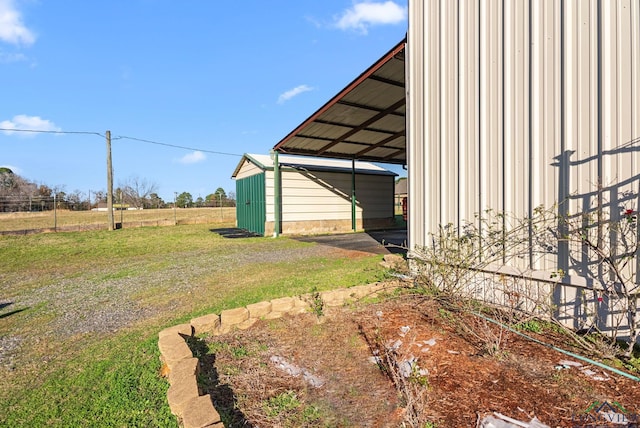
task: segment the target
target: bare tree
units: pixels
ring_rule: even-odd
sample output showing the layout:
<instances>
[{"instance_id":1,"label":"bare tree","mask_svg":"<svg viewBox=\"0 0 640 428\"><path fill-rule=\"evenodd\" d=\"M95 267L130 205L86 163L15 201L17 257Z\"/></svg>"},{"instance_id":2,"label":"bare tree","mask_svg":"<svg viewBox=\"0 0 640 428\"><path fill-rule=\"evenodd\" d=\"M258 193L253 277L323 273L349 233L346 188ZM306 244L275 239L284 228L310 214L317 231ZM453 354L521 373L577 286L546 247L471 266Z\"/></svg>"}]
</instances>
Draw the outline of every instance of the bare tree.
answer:
<instances>
[{"instance_id":1,"label":"bare tree","mask_svg":"<svg viewBox=\"0 0 640 428\"><path fill-rule=\"evenodd\" d=\"M66 200L69 209L74 211L76 210L80 210L82 207L82 202L83 196L81 191L77 189L67 195Z\"/></svg>"},{"instance_id":2,"label":"bare tree","mask_svg":"<svg viewBox=\"0 0 640 428\"><path fill-rule=\"evenodd\" d=\"M106 192L102 190L97 190L99 191L94 191L94 200L96 204L100 203L101 202L106 202Z\"/></svg>"},{"instance_id":3,"label":"bare tree","mask_svg":"<svg viewBox=\"0 0 640 428\"><path fill-rule=\"evenodd\" d=\"M130 176L124 183L120 183L119 186L122 190L125 201L138 209L151 206L150 195L157 192L157 184L153 182L148 181L145 179L138 176Z\"/></svg>"},{"instance_id":4,"label":"bare tree","mask_svg":"<svg viewBox=\"0 0 640 428\"><path fill-rule=\"evenodd\" d=\"M0 198L2 198L0 206L0 210L5 211L25 211L30 209L32 204L32 198L37 195L37 185L16 174L8 168L2 167L0 170Z\"/></svg>"}]
</instances>

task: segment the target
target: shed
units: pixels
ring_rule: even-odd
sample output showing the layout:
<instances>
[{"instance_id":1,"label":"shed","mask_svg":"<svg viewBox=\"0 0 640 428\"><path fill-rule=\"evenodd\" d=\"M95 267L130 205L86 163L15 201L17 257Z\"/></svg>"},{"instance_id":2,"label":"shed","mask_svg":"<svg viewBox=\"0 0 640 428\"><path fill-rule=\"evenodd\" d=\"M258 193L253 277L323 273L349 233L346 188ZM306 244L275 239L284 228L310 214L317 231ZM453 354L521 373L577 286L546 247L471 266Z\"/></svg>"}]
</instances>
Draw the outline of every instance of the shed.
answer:
<instances>
[{"instance_id":1,"label":"shed","mask_svg":"<svg viewBox=\"0 0 640 428\"><path fill-rule=\"evenodd\" d=\"M262 235L339 233L354 230L370 230L394 226L394 191L395 173L368 162L281 155L244 154L231 177L236 180L237 216L237 227Z\"/></svg>"}]
</instances>

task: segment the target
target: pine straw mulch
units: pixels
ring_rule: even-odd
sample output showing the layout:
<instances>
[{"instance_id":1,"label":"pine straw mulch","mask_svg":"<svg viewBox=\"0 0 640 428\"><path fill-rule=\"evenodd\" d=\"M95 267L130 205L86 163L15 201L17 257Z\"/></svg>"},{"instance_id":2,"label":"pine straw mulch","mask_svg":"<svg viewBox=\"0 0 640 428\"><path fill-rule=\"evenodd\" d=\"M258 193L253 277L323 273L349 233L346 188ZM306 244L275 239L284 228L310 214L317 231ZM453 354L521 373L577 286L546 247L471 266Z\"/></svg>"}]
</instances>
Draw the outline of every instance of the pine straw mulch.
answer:
<instances>
[{"instance_id":1,"label":"pine straw mulch","mask_svg":"<svg viewBox=\"0 0 640 428\"><path fill-rule=\"evenodd\" d=\"M205 394L209 393L226 426L250 427L317 426L398 427L406 420L433 422L436 427L475 427L481 418L496 412L521 421L530 421L534 416L551 427L580 426L575 419L595 402L618 403L630 413L640 413L640 383L589 365L559 367L561 361L578 361L550 348L535 343L469 314L454 313L425 297L401 296L378 303L363 303L337 308L325 308L321 321L311 313L258 322L248 330L204 339L200 346L210 352L201 356L200 384ZM414 361L408 382L422 396L414 399L403 395L394 387L393 372L412 356ZM325 382L321 387L312 387L302 375L292 376L278 368L272 360L275 355ZM575 352L566 336L549 328L539 334L527 333L541 340ZM387 354L398 363L395 369L382 361ZM410 407L417 404L419 415L410 415ZM585 375L585 368L592 370L596 375ZM467 327L477 333L469 335ZM608 379L595 381L594 376ZM371 361L378 356L380 364Z\"/></svg>"}]
</instances>

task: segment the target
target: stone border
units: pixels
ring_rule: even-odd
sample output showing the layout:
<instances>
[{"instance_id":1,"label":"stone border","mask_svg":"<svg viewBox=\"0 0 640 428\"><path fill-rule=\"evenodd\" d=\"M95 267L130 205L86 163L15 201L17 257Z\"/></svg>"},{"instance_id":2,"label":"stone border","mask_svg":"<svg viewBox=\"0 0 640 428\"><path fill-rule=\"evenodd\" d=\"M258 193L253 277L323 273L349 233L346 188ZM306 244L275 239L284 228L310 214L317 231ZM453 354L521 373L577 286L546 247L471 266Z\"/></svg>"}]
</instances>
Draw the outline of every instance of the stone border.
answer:
<instances>
[{"instance_id":1,"label":"stone border","mask_svg":"<svg viewBox=\"0 0 640 428\"><path fill-rule=\"evenodd\" d=\"M172 413L176 415L184 428L224 428L219 414L215 408L209 395L202 395L197 384L199 361L194 357L185 339L195 335L207 333L217 336L237 329L245 330L261 319L275 319L287 314L294 315L312 311L313 296L309 293L298 297L284 297L252 304L243 307L221 311L219 315L211 314L192 319L189 324L183 324L168 328L160 332L158 346L161 354L160 358L168 372L170 387L167 393L167 400ZM319 293L323 305L330 307L341 306L346 303L367 297L377 297L379 293L391 291L401 286L399 282L377 283L327 291Z\"/></svg>"}]
</instances>

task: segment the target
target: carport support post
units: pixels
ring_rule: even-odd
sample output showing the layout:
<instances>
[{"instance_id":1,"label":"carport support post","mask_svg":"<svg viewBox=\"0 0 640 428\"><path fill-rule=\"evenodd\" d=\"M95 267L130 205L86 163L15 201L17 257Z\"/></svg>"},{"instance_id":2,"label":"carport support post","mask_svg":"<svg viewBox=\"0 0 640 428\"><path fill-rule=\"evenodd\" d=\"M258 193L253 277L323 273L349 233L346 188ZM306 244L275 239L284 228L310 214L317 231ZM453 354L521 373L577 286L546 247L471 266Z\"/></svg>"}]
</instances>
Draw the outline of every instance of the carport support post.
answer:
<instances>
[{"instance_id":1,"label":"carport support post","mask_svg":"<svg viewBox=\"0 0 640 428\"><path fill-rule=\"evenodd\" d=\"M352 194L351 194L352 228L355 233L356 230L356 190L355 167L355 157L352 161Z\"/></svg>"},{"instance_id":2,"label":"carport support post","mask_svg":"<svg viewBox=\"0 0 640 428\"><path fill-rule=\"evenodd\" d=\"M273 236L277 238L280 232L281 202L281 187L280 174L279 159L279 155L278 151L273 150L271 154L272 156L274 167L274 232Z\"/></svg>"}]
</instances>

